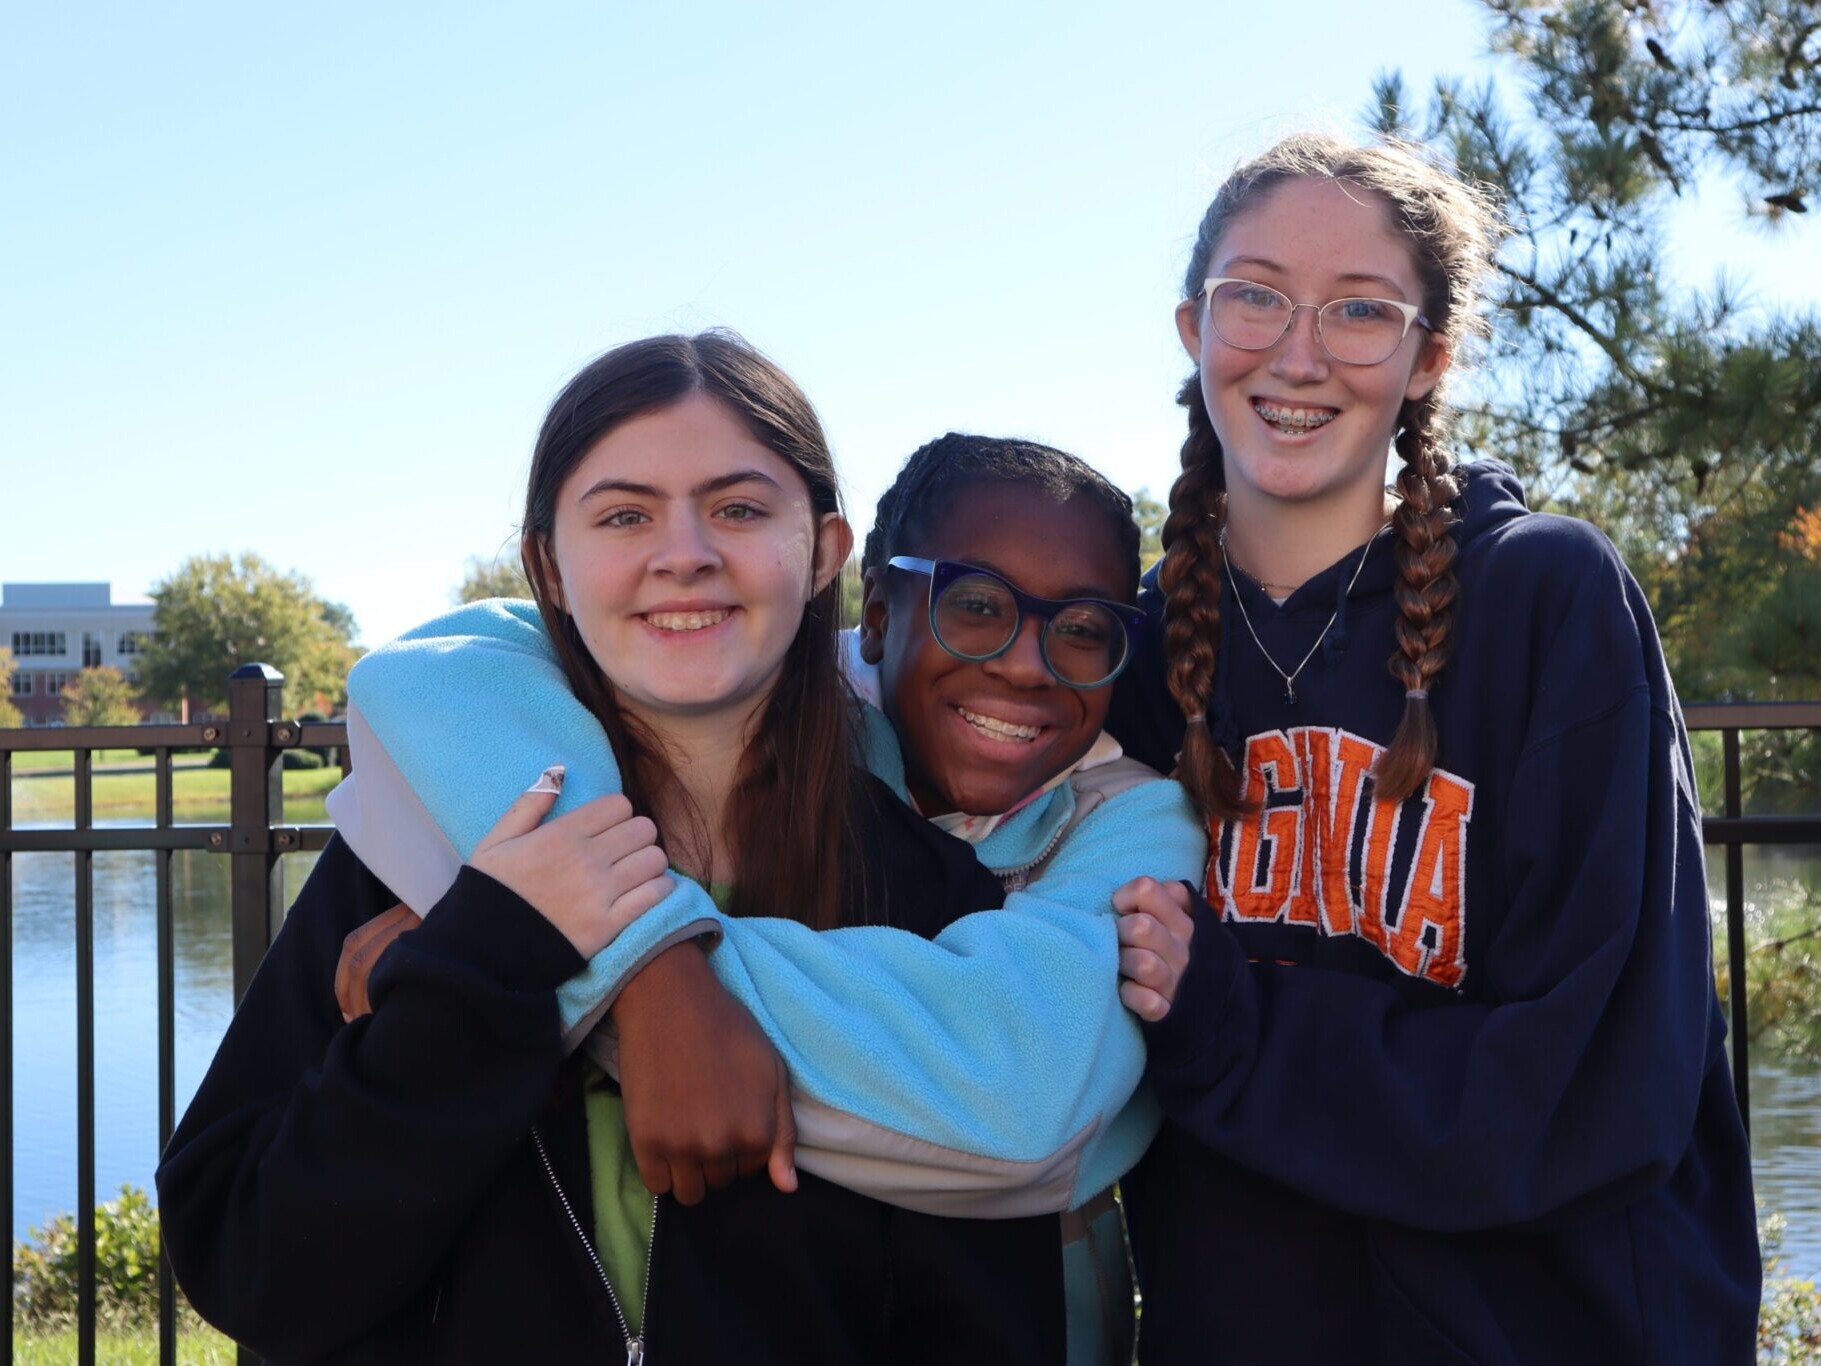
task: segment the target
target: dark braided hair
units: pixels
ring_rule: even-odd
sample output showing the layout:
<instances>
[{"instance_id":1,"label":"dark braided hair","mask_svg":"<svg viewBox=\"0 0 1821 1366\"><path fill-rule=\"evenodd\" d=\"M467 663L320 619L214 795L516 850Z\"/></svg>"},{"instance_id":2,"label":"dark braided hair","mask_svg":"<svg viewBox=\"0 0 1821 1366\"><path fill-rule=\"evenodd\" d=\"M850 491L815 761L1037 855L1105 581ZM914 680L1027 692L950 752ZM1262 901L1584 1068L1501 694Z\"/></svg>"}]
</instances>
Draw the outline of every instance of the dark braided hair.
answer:
<instances>
[{"instance_id":1,"label":"dark braided hair","mask_svg":"<svg viewBox=\"0 0 1821 1366\"><path fill-rule=\"evenodd\" d=\"M914 451L881 498L862 552L862 572L880 571L891 557L913 548L958 494L989 480L1017 485L1062 504L1080 495L1101 509L1118 540L1121 561L1131 567L1125 597L1136 596L1140 537L1130 497L1080 458L1034 441L950 432Z\"/></svg>"},{"instance_id":2,"label":"dark braided hair","mask_svg":"<svg viewBox=\"0 0 1821 1366\"><path fill-rule=\"evenodd\" d=\"M1218 657L1223 586L1220 543L1225 514L1225 485L1221 449L1201 396L1199 375L1190 375L1176 396L1188 411L1189 431L1181 450L1182 471L1170 492L1170 511L1160 535L1165 552L1157 583L1165 596L1164 637L1167 686L1187 720L1177 776L1203 815L1227 820L1244 813L1241 778L1231 756L1217 743L1205 712L1211 698Z\"/></svg>"},{"instance_id":3,"label":"dark braided hair","mask_svg":"<svg viewBox=\"0 0 1821 1366\"><path fill-rule=\"evenodd\" d=\"M1288 181L1302 179L1341 183L1371 193L1386 206L1393 225L1408 241L1421 284L1424 311L1433 322L1432 340L1458 352L1464 341L1487 334L1479 293L1505 229L1493 197L1430 161L1423 149L1389 140L1360 148L1323 134L1299 134L1282 140L1228 177L1203 216L1184 280L1184 299L1197 299L1216 244L1233 218ZM1407 693L1403 718L1373 777L1378 798L1400 802L1420 789L1435 764L1437 739L1427 695L1447 660L1452 610L1457 596L1452 502L1460 493L1445 448L1450 411L1438 387L1403 407L1395 446L1404 463L1396 484L1401 501L1393 517L1398 571L1398 649L1388 667ZM1178 776L1205 815L1226 820L1244 812L1241 776L1212 733L1207 715L1216 671L1222 589L1219 540L1225 514L1223 457L1196 374L1186 381L1176 397L1187 410L1189 431L1181 452L1183 472L1172 489L1159 582L1165 594L1164 634L1168 684L1188 723Z\"/></svg>"}]
</instances>

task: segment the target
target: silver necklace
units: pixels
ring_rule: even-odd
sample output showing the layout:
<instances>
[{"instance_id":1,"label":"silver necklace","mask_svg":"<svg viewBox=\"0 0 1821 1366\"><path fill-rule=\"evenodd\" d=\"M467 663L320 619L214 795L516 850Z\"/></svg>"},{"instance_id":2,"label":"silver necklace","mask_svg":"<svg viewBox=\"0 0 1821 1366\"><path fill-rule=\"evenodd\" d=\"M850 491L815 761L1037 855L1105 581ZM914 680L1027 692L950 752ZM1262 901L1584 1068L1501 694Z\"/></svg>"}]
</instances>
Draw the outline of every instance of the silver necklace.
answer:
<instances>
[{"instance_id":1,"label":"silver necklace","mask_svg":"<svg viewBox=\"0 0 1821 1366\"><path fill-rule=\"evenodd\" d=\"M1227 527L1223 522L1219 538L1224 570L1233 589L1233 596L1249 634L1262 655L1285 684L1285 705L1294 706L1297 700L1293 683L1313 657L1338 618L1339 604L1297 667L1289 673L1282 669L1264 645L1251 621L1234 576L1234 570L1227 552ZM1379 533L1375 533L1362 550L1358 564L1343 596L1350 596Z\"/></svg>"}]
</instances>

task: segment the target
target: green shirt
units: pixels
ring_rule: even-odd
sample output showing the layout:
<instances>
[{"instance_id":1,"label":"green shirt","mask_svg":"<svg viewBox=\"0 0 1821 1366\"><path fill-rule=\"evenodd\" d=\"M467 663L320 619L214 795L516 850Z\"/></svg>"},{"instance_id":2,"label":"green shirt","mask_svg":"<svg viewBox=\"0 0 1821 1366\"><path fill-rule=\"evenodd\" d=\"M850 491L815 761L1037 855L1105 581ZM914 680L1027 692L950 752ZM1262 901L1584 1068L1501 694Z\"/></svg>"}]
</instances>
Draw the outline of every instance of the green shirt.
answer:
<instances>
[{"instance_id":1,"label":"green shirt","mask_svg":"<svg viewBox=\"0 0 1821 1366\"><path fill-rule=\"evenodd\" d=\"M596 1251L634 1337L641 1333L655 1201L638 1173L626 1126L622 1096L607 1075L591 1062L586 1067L584 1105ZM718 907L724 911L731 896L732 884L716 884L707 888Z\"/></svg>"}]
</instances>

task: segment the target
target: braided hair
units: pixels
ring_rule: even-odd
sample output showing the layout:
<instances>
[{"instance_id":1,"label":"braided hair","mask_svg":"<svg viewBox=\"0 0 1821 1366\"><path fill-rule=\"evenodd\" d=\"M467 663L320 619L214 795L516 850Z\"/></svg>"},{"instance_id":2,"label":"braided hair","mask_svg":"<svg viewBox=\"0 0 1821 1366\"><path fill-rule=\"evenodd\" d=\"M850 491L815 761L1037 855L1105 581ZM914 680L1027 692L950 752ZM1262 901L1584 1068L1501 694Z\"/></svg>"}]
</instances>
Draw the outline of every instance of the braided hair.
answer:
<instances>
[{"instance_id":1,"label":"braided hair","mask_svg":"<svg viewBox=\"0 0 1821 1366\"><path fill-rule=\"evenodd\" d=\"M1130 497L1077 456L1032 441L950 432L914 451L880 500L862 552L862 571L879 572L890 558L914 546L961 492L987 481L1017 484L1060 504L1082 495L1102 512L1117 539L1121 562L1130 567L1126 598L1136 596L1140 538Z\"/></svg>"},{"instance_id":2,"label":"braided hair","mask_svg":"<svg viewBox=\"0 0 1821 1366\"><path fill-rule=\"evenodd\" d=\"M1359 148L1324 134L1298 134L1282 140L1229 176L1202 217L1184 281L1184 299L1197 298L1215 247L1231 220L1288 181L1303 179L1341 183L1376 195L1409 245L1434 339L1458 353L1462 343L1490 331L1480 307L1481 288L1505 229L1491 194L1433 163L1422 149L1390 140ZM1428 693L1447 661L1456 588L1453 502L1460 492L1446 448L1451 411L1438 388L1402 406L1395 446L1403 464L1396 483L1400 501L1392 520L1396 541L1397 648L1387 666L1407 695L1402 719L1374 774L1375 791L1382 800L1401 801L1422 788L1435 764L1437 739ZM1164 632L1167 683L1188 724L1177 775L1206 817L1228 820L1245 812L1242 777L1232 756L1218 744L1207 714L1217 667L1223 587L1220 541L1226 513L1221 447L1204 403L1199 374L1192 374L1177 393L1189 425L1162 539L1166 551L1158 579L1165 597Z\"/></svg>"}]
</instances>

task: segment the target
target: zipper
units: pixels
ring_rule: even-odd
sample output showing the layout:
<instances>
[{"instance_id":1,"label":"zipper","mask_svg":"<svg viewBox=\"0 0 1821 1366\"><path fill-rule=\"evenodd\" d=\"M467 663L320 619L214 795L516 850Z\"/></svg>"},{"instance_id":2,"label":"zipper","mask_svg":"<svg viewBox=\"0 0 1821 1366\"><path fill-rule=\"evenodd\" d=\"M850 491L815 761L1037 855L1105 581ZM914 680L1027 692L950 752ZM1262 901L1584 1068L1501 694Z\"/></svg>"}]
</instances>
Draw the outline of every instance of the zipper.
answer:
<instances>
[{"instance_id":1,"label":"zipper","mask_svg":"<svg viewBox=\"0 0 1821 1366\"><path fill-rule=\"evenodd\" d=\"M636 1336L632 1333L621 1304L592 1241L584 1230L556 1176L540 1132L533 1126L531 1136L548 1179L576 1236L580 1241L605 1290L619 1325L626 1349L626 1366L643 1366L647 1349L643 1331ZM658 1210L658 1201L654 1196L647 1249L645 1309L648 1320L652 1296L651 1292Z\"/></svg>"},{"instance_id":2,"label":"zipper","mask_svg":"<svg viewBox=\"0 0 1821 1366\"><path fill-rule=\"evenodd\" d=\"M1047 860L1076 822L1072 817L1060 824L1047 843L1035 857L1020 865L999 871L997 875L1007 893L1022 891L1027 886L1030 872Z\"/></svg>"}]
</instances>

